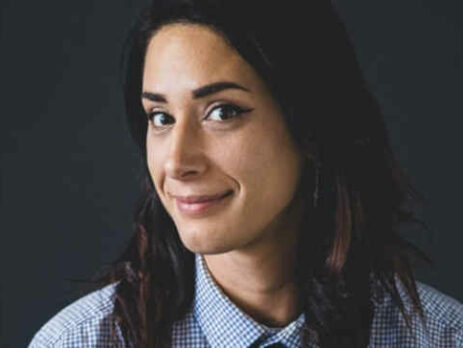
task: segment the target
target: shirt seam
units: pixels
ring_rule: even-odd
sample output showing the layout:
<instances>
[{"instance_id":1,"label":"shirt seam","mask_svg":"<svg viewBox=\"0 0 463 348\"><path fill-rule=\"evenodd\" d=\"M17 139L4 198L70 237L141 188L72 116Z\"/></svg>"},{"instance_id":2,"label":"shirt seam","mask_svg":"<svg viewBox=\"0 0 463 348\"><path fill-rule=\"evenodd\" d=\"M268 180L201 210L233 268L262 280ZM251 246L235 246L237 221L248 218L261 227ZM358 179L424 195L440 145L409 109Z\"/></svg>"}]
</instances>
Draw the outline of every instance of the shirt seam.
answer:
<instances>
[{"instance_id":1,"label":"shirt seam","mask_svg":"<svg viewBox=\"0 0 463 348\"><path fill-rule=\"evenodd\" d=\"M76 322L71 322L70 327L65 327L55 340L48 342L53 346L59 343L63 339L65 335L70 333L74 330L82 326L88 322L93 320L102 319L108 317L112 317L112 311L106 311L112 307L112 303L106 303L99 308L94 309L92 308L87 308L92 311L97 311L97 312ZM99 295L102 296L101 292Z\"/></svg>"},{"instance_id":2,"label":"shirt seam","mask_svg":"<svg viewBox=\"0 0 463 348\"><path fill-rule=\"evenodd\" d=\"M55 340L50 343L54 346L59 343L63 339L65 335L70 333L74 330L80 327L81 327L88 322L96 319L100 319L105 318L108 316L112 316L110 312L109 314L105 315L97 315L89 317L88 317L77 323L76 323L69 327L66 327L59 335L56 340Z\"/></svg>"}]
</instances>

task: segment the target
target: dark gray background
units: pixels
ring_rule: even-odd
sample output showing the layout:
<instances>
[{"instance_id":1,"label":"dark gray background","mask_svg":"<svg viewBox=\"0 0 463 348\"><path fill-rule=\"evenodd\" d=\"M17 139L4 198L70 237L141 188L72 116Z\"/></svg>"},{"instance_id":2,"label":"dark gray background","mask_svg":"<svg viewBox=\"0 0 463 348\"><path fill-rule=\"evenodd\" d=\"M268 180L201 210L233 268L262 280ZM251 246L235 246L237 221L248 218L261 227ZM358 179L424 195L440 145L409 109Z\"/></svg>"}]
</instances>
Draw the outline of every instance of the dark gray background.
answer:
<instances>
[{"instance_id":1,"label":"dark gray background","mask_svg":"<svg viewBox=\"0 0 463 348\"><path fill-rule=\"evenodd\" d=\"M119 57L125 32L144 1L23 1L1 0L0 61L1 114L0 121L0 222L1 240L0 327L1 347L24 347L34 334L52 315L79 296L76 285L66 279L87 277L117 256L130 234L132 207L138 192L138 163L135 149L128 135L124 117L119 68ZM460 153L462 146L462 85L463 39L461 17L463 6L461 1L410 0L404 1L338 0L337 4L351 34L363 69L383 108L395 151L418 189L430 201L418 211L435 233L406 230L406 235L435 258L435 268L417 269L417 278L463 302L461 206L462 195Z\"/></svg>"}]
</instances>

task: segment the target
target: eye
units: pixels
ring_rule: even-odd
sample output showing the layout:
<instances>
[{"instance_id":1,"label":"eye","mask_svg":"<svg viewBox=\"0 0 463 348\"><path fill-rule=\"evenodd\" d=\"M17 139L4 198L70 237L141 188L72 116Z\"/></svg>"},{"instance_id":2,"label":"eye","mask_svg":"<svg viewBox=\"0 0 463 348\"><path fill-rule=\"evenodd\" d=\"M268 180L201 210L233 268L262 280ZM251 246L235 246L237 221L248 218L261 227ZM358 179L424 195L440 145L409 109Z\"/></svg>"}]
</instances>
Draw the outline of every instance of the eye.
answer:
<instances>
[{"instance_id":1,"label":"eye","mask_svg":"<svg viewBox=\"0 0 463 348\"><path fill-rule=\"evenodd\" d=\"M213 109L209 114L208 117L219 117L219 121L226 121L232 118L240 116L244 113L253 110L251 109L243 109L235 105L231 104L221 104Z\"/></svg>"},{"instance_id":2,"label":"eye","mask_svg":"<svg viewBox=\"0 0 463 348\"><path fill-rule=\"evenodd\" d=\"M168 122L166 121L173 117L163 112L157 111L155 111L148 114L148 120L153 123L156 128L162 127L166 125L164 124L162 123L164 122Z\"/></svg>"},{"instance_id":3,"label":"eye","mask_svg":"<svg viewBox=\"0 0 463 348\"><path fill-rule=\"evenodd\" d=\"M254 110L252 109L244 109L232 104L222 104L213 108L206 118L209 118L210 116L220 118L217 120L223 122L241 116L242 114ZM173 123L174 118L168 114L164 112L160 111L152 111L154 112L147 113L148 121L152 123L154 127L159 129L165 127L169 123Z\"/></svg>"}]
</instances>

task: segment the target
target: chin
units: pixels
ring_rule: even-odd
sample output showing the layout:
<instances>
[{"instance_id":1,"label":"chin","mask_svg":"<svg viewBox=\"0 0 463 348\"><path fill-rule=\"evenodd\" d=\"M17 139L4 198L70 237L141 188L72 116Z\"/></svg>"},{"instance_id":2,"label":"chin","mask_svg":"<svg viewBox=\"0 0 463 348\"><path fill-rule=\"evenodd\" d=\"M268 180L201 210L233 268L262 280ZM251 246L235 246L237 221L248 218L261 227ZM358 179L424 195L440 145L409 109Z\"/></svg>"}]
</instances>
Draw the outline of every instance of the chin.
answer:
<instances>
[{"instance_id":1,"label":"chin","mask_svg":"<svg viewBox=\"0 0 463 348\"><path fill-rule=\"evenodd\" d=\"M223 239L212 238L205 234L200 235L196 233L180 233L180 237L181 241L185 247L190 251L194 253L205 254L219 254L228 252L234 249L234 247L230 242Z\"/></svg>"},{"instance_id":2,"label":"chin","mask_svg":"<svg viewBox=\"0 0 463 348\"><path fill-rule=\"evenodd\" d=\"M204 255L209 255L222 254L230 251L234 249L233 248L229 248L222 246L219 247L211 245L197 245L191 246L184 243L185 247L190 251L193 253L196 253Z\"/></svg>"}]
</instances>

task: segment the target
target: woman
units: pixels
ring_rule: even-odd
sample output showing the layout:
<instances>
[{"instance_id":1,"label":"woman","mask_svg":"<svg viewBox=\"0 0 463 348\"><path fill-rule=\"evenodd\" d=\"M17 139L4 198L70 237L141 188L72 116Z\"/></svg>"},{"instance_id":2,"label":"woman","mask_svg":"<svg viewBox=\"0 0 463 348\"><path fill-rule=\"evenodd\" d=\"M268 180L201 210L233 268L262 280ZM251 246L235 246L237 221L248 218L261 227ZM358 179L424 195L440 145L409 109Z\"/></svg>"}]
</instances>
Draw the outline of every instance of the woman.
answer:
<instances>
[{"instance_id":1,"label":"woman","mask_svg":"<svg viewBox=\"0 0 463 348\"><path fill-rule=\"evenodd\" d=\"M135 213L134 234L125 252L101 281L105 285L62 310L38 332L29 346L233 347L349 347L384 346L455 347L463 345L463 305L431 287L414 280L411 264L412 258L429 258L397 234L401 224L418 222L407 206L417 196L393 157L380 109L363 79L344 28L328 0L318 0L286 3L284 8L275 3L207 0L157 0L142 12L129 40L125 94L130 130L139 147L144 170L143 193Z\"/></svg>"}]
</instances>

